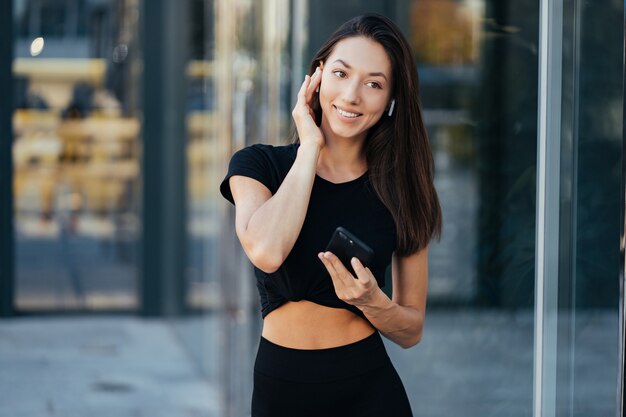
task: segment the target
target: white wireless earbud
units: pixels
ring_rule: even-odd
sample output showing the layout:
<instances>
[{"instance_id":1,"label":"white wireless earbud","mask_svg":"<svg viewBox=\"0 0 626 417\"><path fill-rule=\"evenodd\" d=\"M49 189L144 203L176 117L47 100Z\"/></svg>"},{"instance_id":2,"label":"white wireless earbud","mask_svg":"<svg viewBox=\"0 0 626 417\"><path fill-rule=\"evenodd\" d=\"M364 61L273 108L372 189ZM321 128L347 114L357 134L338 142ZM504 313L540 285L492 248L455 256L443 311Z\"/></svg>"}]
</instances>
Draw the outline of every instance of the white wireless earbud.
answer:
<instances>
[{"instance_id":1,"label":"white wireless earbud","mask_svg":"<svg viewBox=\"0 0 626 417\"><path fill-rule=\"evenodd\" d=\"M391 105L389 109L388 116L392 116L395 104L395 99L393 99L391 103Z\"/></svg>"}]
</instances>

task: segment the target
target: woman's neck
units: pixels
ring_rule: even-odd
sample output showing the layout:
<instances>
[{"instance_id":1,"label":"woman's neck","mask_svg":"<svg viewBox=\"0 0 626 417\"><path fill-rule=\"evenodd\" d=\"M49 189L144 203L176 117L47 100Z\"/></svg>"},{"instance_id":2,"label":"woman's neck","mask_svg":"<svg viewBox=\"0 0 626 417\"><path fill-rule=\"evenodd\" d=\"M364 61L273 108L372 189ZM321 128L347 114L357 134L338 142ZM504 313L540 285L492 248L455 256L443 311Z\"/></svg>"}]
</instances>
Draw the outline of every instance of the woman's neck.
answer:
<instances>
[{"instance_id":1,"label":"woman's neck","mask_svg":"<svg viewBox=\"0 0 626 417\"><path fill-rule=\"evenodd\" d=\"M321 150L317 165L317 171L332 177L338 176L345 177L359 176L367 170L367 163L363 148L364 139L359 140L355 139L343 138L339 139L326 137L326 144Z\"/></svg>"}]
</instances>

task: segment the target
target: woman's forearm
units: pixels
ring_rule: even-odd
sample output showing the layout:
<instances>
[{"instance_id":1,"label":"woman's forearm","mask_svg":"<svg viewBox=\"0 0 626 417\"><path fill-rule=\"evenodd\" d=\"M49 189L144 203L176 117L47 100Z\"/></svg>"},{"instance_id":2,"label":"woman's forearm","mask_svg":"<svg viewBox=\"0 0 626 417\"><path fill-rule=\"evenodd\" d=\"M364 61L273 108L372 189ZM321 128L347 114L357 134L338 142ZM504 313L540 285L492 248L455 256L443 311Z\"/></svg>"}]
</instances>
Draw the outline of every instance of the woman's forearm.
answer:
<instances>
[{"instance_id":1,"label":"woman's forearm","mask_svg":"<svg viewBox=\"0 0 626 417\"><path fill-rule=\"evenodd\" d=\"M255 211L248 222L245 232L245 238L250 244L253 257L260 258L265 258L263 264L272 266L266 269L277 269L291 251L300 232L305 218L315 177L317 163L320 151L319 145L307 144L299 147L296 159L289 172L276 193Z\"/></svg>"},{"instance_id":2,"label":"woman's forearm","mask_svg":"<svg viewBox=\"0 0 626 417\"><path fill-rule=\"evenodd\" d=\"M424 314L418 310L410 307L401 306L393 301L378 287L375 294L367 305L358 305L358 307L375 327L388 338L399 345L404 348L408 348L417 344L421 339L424 321Z\"/></svg>"}]
</instances>

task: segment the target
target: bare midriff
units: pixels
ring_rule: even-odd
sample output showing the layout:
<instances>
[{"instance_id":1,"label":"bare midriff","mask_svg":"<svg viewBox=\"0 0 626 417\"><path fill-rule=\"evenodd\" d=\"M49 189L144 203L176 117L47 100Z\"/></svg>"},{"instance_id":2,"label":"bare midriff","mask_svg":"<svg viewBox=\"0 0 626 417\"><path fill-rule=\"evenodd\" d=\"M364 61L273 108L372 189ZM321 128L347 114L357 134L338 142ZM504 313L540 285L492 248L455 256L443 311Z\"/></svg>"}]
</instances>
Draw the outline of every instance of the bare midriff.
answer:
<instances>
[{"instance_id":1,"label":"bare midriff","mask_svg":"<svg viewBox=\"0 0 626 417\"><path fill-rule=\"evenodd\" d=\"M346 345L361 340L374 333L375 329L368 321L346 309L326 307L309 301L299 301L297 302L288 302L270 313L264 318L262 337L274 343L286 347L298 349L322 349Z\"/></svg>"}]
</instances>

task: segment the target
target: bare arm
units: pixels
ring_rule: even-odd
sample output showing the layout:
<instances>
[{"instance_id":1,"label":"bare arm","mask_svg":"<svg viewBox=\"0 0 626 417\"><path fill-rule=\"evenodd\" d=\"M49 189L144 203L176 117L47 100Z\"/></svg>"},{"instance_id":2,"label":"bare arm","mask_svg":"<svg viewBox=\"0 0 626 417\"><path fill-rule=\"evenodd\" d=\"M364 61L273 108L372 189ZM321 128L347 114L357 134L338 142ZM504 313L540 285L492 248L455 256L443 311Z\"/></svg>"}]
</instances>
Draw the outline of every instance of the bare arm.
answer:
<instances>
[{"instance_id":1,"label":"bare arm","mask_svg":"<svg viewBox=\"0 0 626 417\"><path fill-rule=\"evenodd\" d=\"M300 146L295 162L277 192L272 196L269 190L256 180L241 176L233 176L229 181L236 208L236 232L247 255L254 265L266 272L273 272L278 269L293 247L302 227L308 206L320 149L315 145L309 144Z\"/></svg>"},{"instance_id":2,"label":"bare arm","mask_svg":"<svg viewBox=\"0 0 626 417\"><path fill-rule=\"evenodd\" d=\"M331 276L338 297L350 304L357 306L374 326L388 338L404 348L412 347L421 340L425 316L428 274L428 247L414 254L406 257L398 257L394 254L392 262L393 295L391 300L379 287L369 268L364 268L362 264L354 257L352 265L359 279L355 279L334 254L327 252L318 254L325 265Z\"/></svg>"},{"instance_id":3,"label":"bare arm","mask_svg":"<svg viewBox=\"0 0 626 417\"><path fill-rule=\"evenodd\" d=\"M268 273L276 271L284 261L292 249L303 225L315 176L317 163L321 149L325 143L323 134L314 121L309 104L321 79L321 72L318 68L312 77L306 76L298 95L298 101L292 112L300 140L300 146L294 163L276 193L272 196L270 191L258 181L242 176L232 176L229 181L236 208L236 232L247 255L255 266Z\"/></svg>"},{"instance_id":4,"label":"bare arm","mask_svg":"<svg viewBox=\"0 0 626 417\"><path fill-rule=\"evenodd\" d=\"M428 247L413 255L406 257L398 257L394 254L392 264L392 282L393 294L391 299L379 288L369 303L359 306L371 323L388 338L404 348L412 347L421 340L424 325L427 293L428 271Z\"/></svg>"}]
</instances>

